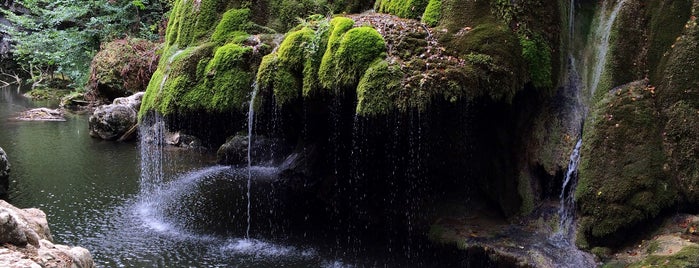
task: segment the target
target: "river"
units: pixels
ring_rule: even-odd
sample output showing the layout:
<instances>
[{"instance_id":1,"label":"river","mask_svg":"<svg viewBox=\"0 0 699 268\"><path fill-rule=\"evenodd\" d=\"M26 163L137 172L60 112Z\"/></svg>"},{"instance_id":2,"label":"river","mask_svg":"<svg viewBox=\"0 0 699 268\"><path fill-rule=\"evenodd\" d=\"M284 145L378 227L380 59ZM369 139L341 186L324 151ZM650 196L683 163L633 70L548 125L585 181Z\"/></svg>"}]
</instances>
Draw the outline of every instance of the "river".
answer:
<instances>
[{"instance_id":1,"label":"river","mask_svg":"<svg viewBox=\"0 0 699 268\"><path fill-rule=\"evenodd\" d=\"M391 267L444 265L453 266L460 262L450 254L435 253L429 258L420 257L420 261L410 260L374 244L361 249L340 247L336 239L307 241L306 234L299 237L276 235L274 239L245 239L238 235L224 235L184 230L180 227L202 223L191 216L210 218L209 222L216 226L217 215L207 215L206 209L197 210L197 204L212 205L207 200L192 202L205 195L217 196L210 189L232 188L248 174L239 169L214 165L215 159L212 153L187 150L165 150L164 179L157 193L147 193L140 189L140 157L138 143L110 142L92 138L88 135L87 115L68 114L65 122L22 122L14 119L16 113L34 107L42 106L55 107L56 103L34 102L23 97L16 88L0 88L0 145L7 153L12 166L8 201L19 208L36 207L46 212L55 243L84 247L90 250L99 267L357 267ZM224 198L236 199L230 196L244 193L225 190ZM263 176L270 170L257 168L254 173ZM234 213L224 208L218 213ZM169 214L157 210L170 210Z\"/></svg>"}]
</instances>

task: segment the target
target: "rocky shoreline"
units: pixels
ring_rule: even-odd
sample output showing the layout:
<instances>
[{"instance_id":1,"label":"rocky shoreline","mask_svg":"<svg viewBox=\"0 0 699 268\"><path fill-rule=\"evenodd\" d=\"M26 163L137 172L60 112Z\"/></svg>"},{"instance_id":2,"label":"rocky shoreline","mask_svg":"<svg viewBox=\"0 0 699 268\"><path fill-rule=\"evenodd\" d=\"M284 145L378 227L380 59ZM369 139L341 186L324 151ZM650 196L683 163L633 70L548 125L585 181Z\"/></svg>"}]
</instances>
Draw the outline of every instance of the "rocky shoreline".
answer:
<instances>
[{"instance_id":1,"label":"rocky shoreline","mask_svg":"<svg viewBox=\"0 0 699 268\"><path fill-rule=\"evenodd\" d=\"M0 200L0 267L69 267L86 268L95 267L91 254L87 249L79 247L71 247L54 243L49 228L46 215L43 211L35 208L21 209L15 207L3 200ZM4 194L6 193L10 170L10 165L6 153L0 147L0 182L3 186Z\"/></svg>"}]
</instances>

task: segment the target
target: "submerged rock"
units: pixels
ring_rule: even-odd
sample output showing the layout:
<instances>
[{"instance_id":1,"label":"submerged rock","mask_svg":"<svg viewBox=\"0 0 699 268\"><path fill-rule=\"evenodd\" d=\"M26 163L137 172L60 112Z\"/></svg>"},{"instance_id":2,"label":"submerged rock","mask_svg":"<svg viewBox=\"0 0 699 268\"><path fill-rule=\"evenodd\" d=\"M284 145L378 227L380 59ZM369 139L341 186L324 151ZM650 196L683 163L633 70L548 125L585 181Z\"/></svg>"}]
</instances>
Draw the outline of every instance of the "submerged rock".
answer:
<instances>
[{"instance_id":1,"label":"submerged rock","mask_svg":"<svg viewBox=\"0 0 699 268\"><path fill-rule=\"evenodd\" d=\"M64 115L62 111L58 109L51 109L41 107L43 108L37 108L22 112L18 115L17 119L23 121L65 121Z\"/></svg>"},{"instance_id":2,"label":"submerged rock","mask_svg":"<svg viewBox=\"0 0 699 268\"><path fill-rule=\"evenodd\" d=\"M117 140L115 139L126 140L134 133L138 122L137 115L144 93L140 92L128 97L115 99L111 105L104 105L97 108L89 119L89 128L91 136L107 140Z\"/></svg>"},{"instance_id":3,"label":"submerged rock","mask_svg":"<svg viewBox=\"0 0 699 268\"><path fill-rule=\"evenodd\" d=\"M20 209L15 207L4 201L0 201L0 245L0 267L81 267L83 268L94 267L94 263L88 250L80 247L71 247L53 244L45 213L38 209Z\"/></svg>"}]
</instances>

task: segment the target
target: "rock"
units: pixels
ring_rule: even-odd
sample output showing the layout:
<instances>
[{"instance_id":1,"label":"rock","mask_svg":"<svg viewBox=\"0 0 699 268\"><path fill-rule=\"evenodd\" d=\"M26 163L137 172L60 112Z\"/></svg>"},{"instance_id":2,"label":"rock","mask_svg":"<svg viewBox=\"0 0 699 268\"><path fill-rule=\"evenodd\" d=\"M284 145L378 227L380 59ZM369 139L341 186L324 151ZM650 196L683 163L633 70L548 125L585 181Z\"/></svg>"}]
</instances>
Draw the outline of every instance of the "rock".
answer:
<instances>
[{"instance_id":1,"label":"rock","mask_svg":"<svg viewBox=\"0 0 699 268\"><path fill-rule=\"evenodd\" d=\"M665 174L661 121L651 87L647 86L647 81L638 81L620 87L608 93L599 101L585 125L579 170L579 180L575 195L579 209L580 224L578 242L585 247L585 241L591 246L614 246L633 233L633 228L639 226L652 219L662 210L670 207L677 196L672 180Z\"/></svg>"},{"instance_id":2,"label":"rock","mask_svg":"<svg viewBox=\"0 0 699 268\"><path fill-rule=\"evenodd\" d=\"M10 163L9 162L7 155L1 147L0 149L0 196L6 196L9 184Z\"/></svg>"},{"instance_id":3,"label":"rock","mask_svg":"<svg viewBox=\"0 0 699 268\"><path fill-rule=\"evenodd\" d=\"M170 145L191 149L201 149L205 148L203 142L198 138L192 135L188 135L179 131L178 132L170 133L168 132L166 135L166 142Z\"/></svg>"},{"instance_id":4,"label":"rock","mask_svg":"<svg viewBox=\"0 0 699 268\"><path fill-rule=\"evenodd\" d=\"M217 158L219 164L227 165L246 164L248 155L248 139L247 135L238 134L228 138L226 143L220 146L217 152ZM254 163L259 163L270 159L270 155L273 150L271 149L275 144L273 140L260 136L253 136L252 154L251 157Z\"/></svg>"},{"instance_id":5,"label":"rock","mask_svg":"<svg viewBox=\"0 0 699 268\"><path fill-rule=\"evenodd\" d=\"M0 243L10 243L19 246L23 246L28 243L38 247L41 238L42 239L52 240L45 213L40 210L31 208L29 209L19 209L0 199Z\"/></svg>"},{"instance_id":6,"label":"rock","mask_svg":"<svg viewBox=\"0 0 699 268\"><path fill-rule=\"evenodd\" d=\"M43 108L37 108L22 112L18 115L17 119L23 121L65 121L62 110L56 109L51 109L41 107Z\"/></svg>"},{"instance_id":7,"label":"rock","mask_svg":"<svg viewBox=\"0 0 699 268\"><path fill-rule=\"evenodd\" d=\"M80 247L70 247L62 245L56 245L51 242L52 238L48 226L45 213L37 209L20 209L15 207L4 201L0 200L0 245L0 267L77 267L84 268L95 267L94 262L89 251Z\"/></svg>"},{"instance_id":8,"label":"rock","mask_svg":"<svg viewBox=\"0 0 699 268\"><path fill-rule=\"evenodd\" d=\"M108 43L103 44L102 48L94 57L91 64L88 86L93 94L111 100L145 90L156 67L159 59L159 53L155 52L160 46L156 43L141 39L129 38L125 39L118 39Z\"/></svg>"},{"instance_id":9,"label":"rock","mask_svg":"<svg viewBox=\"0 0 699 268\"><path fill-rule=\"evenodd\" d=\"M141 100L144 94L142 91L131 96L123 98L116 98L111 105L104 105L97 108L89 119L89 128L91 136L107 140L114 140L122 138L133 129L138 124L137 114L141 104Z\"/></svg>"}]
</instances>

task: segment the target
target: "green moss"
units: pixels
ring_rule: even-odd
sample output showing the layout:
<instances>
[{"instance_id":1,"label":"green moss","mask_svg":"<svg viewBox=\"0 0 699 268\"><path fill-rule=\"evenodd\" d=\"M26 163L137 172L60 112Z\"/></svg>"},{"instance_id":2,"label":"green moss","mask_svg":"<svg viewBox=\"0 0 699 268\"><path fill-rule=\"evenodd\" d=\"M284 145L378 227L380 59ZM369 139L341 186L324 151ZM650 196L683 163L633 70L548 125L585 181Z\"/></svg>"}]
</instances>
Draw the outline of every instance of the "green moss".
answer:
<instances>
[{"instance_id":1,"label":"green moss","mask_svg":"<svg viewBox=\"0 0 699 268\"><path fill-rule=\"evenodd\" d=\"M335 55L333 57L337 67L335 75L336 80L329 83L325 80L324 84L334 84L341 87L356 85L359 79L374 60L378 59L382 59L386 57L386 44L383 38L374 28L368 27L358 27L350 30L343 36Z\"/></svg>"},{"instance_id":2,"label":"green moss","mask_svg":"<svg viewBox=\"0 0 699 268\"><path fill-rule=\"evenodd\" d=\"M551 49L540 35L534 35L530 37L521 34L520 39L520 44L522 48L522 58L526 61L529 68L530 80L533 86L537 88L548 89L553 88L552 74Z\"/></svg>"},{"instance_id":3,"label":"green moss","mask_svg":"<svg viewBox=\"0 0 699 268\"><path fill-rule=\"evenodd\" d=\"M658 96L663 107L669 107L678 101L683 100L694 107L699 107L699 76L695 67L699 65L699 29L698 22L696 18L699 17L699 8L695 4L693 16L686 22L683 34L677 38L671 49L663 60L662 79L658 85Z\"/></svg>"},{"instance_id":4,"label":"green moss","mask_svg":"<svg viewBox=\"0 0 699 268\"><path fill-rule=\"evenodd\" d=\"M424 13L423 13L421 21L431 27L436 27L439 22L441 18L442 2L441 0L429 0L429 2L426 8Z\"/></svg>"},{"instance_id":5,"label":"green moss","mask_svg":"<svg viewBox=\"0 0 699 268\"><path fill-rule=\"evenodd\" d=\"M429 0L383 0L381 1L377 1L375 8L378 12L386 13L398 16L404 18L419 19L425 10Z\"/></svg>"},{"instance_id":6,"label":"green moss","mask_svg":"<svg viewBox=\"0 0 699 268\"><path fill-rule=\"evenodd\" d=\"M450 40L445 40L447 49L465 59L476 68L470 75L474 75L478 80L477 85L472 87L474 91L472 96L487 96L495 100L510 102L514 96L524 85L526 70L524 61L522 57L522 49L518 38L506 25L499 23L484 23L461 35L454 35Z\"/></svg>"},{"instance_id":7,"label":"green moss","mask_svg":"<svg viewBox=\"0 0 699 268\"><path fill-rule=\"evenodd\" d=\"M665 139L665 151L667 155L667 167L674 175L677 181L677 188L691 204L699 204L699 162L696 161L699 159L699 107L694 107L684 100L676 103L664 111L665 115L668 119L664 129Z\"/></svg>"},{"instance_id":8,"label":"green moss","mask_svg":"<svg viewBox=\"0 0 699 268\"><path fill-rule=\"evenodd\" d=\"M280 45L277 52L279 64L283 65L294 71L301 72L305 62L307 54L306 51L311 42L314 37L315 33L312 29L305 27L299 30L289 33Z\"/></svg>"},{"instance_id":9,"label":"green moss","mask_svg":"<svg viewBox=\"0 0 699 268\"><path fill-rule=\"evenodd\" d=\"M688 246L676 253L671 255L651 255L647 257L643 260L637 263L634 263L626 267L632 268L649 267L665 267L682 268L699 267L699 246L693 245L692 246Z\"/></svg>"},{"instance_id":10,"label":"green moss","mask_svg":"<svg viewBox=\"0 0 699 268\"><path fill-rule=\"evenodd\" d=\"M225 72L233 68L242 68L247 61L246 56L249 56L252 52L252 48L242 46L237 44L231 43L218 48L215 51L213 59L207 64L206 71L207 75L214 75L219 72Z\"/></svg>"},{"instance_id":11,"label":"green moss","mask_svg":"<svg viewBox=\"0 0 699 268\"><path fill-rule=\"evenodd\" d=\"M612 243L617 240L608 238L623 236L625 231L656 216L659 212L672 204L676 193L663 170L664 156L662 144L662 134L660 120L652 91L644 82L636 82L619 88L607 94L595 107L586 124L586 130L584 134L579 171L579 180L575 196L580 208L580 214L583 218L580 230L591 244Z\"/></svg>"},{"instance_id":12,"label":"green moss","mask_svg":"<svg viewBox=\"0 0 699 268\"><path fill-rule=\"evenodd\" d=\"M299 81L299 76L289 71L288 66L282 64L276 54L271 54L263 57L257 76L257 82L262 92L272 89L277 106L282 106L292 102L300 96L301 87Z\"/></svg>"},{"instance_id":13,"label":"green moss","mask_svg":"<svg viewBox=\"0 0 699 268\"><path fill-rule=\"evenodd\" d=\"M232 9L224 13L221 20L220 20L213 33L211 38L212 42L223 43L233 42L238 43L244 41L249 35L245 32L252 28L253 23L250 20L250 9L245 8L243 9Z\"/></svg>"},{"instance_id":14,"label":"green moss","mask_svg":"<svg viewBox=\"0 0 699 268\"><path fill-rule=\"evenodd\" d=\"M648 49L647 59L650 70L650 77L651 81L660 81L662 74L661 59L666 52L670 50L672 45L677 37L681 35L683 29L691 13L692 0L684 0L682 1L648 1L648 7L646 16L651 18L649 27L650 37L649 35L650 46Z\"/></svg>"},{"instance_id":15,"label":"green moss","mask_svg":"<svg viewBox=\"0 0 699 268\"><path fill-rule=\"evenodd\" d=\"M220 17L219 10L225 10L227 2L219 0L205 0L197 1L177 0L173 6L167 31L166 38L168 45L172 45L176 44L180 47L187 47L206 40L210 36L212 28L216 27Z\"/></svg>"},{"instance_id":16,"label":"green moss","mask_svg":"<svg viewBox=\"0 0 699 268\"><path fill-rule=\"evenodd\" d=\"M337 63L334 57L335 54L340 45L343 35L353 27L354 21L348 18L342 17L336 17L331 20L329 30L330 34L328 38L326 49L321 60L318 72L318 78L324 88L329 88L332 86L334 77L337 69Z\"/></svg>"},{"instance_id":17,"label":"green moss","mask_svg":"<svg viewBox=\"0 0 699 268\"><path fill-rule=\"evenodd\" d=\"M396 96L401 88L401 81L404 75L398 66L393 66L384 60L377 60L368 68L358 84L357 91L357 97L358 101L356 109L356 114L364 116L369 116L384 115L395 109L395 102Z\"/></svg>"}]
</instances>

